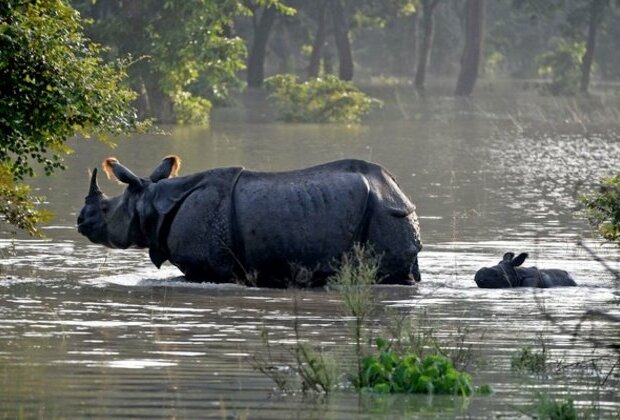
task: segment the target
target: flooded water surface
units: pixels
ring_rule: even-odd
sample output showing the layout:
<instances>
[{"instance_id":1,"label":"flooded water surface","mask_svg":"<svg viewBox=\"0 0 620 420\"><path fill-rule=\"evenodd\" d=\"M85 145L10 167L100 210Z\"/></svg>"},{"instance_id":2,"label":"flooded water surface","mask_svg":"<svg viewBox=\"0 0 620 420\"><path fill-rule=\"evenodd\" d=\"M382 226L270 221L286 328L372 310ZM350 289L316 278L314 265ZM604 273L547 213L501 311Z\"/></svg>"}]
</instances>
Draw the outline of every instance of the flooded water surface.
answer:
<instances>
[{"instance_id":1,"label":"flooded water surface","mask_svg":"<svg viewBox=\"0 0 620 420\"><path fill-rule=\"evenodd\" d=\"M618 312L617 284L612 273L576 243L581 240L615 269L619 269L617 248L594 240L590 229L576 213L576 194L604 175L620 170L620 143L614 134L563 134L526 130L504 115L479 112L446 99L419 113L407 110L397 119L381 114L360 127L274 123L250 116L216 114L211 128L168 127L169 135L142 135L120 142L114 151L93 140L72 141L76 153L67 159L68 170L54 177L36 180L37 192L45 195L57 218L45 230L46 239L38 240L5 235L0 238L0 413L4 418L125 417L317 418L386 417L517 417L531 412L533 403L543 394L572 399L580 409L593 410L599 417L612 417L620 411L617 374L601 384L613 360L613 353L569 334L589 308ZM327 290L279 290L184 282L179 271L168 263L157 271L144 250L109 250L93 244L76 232L75 222L88 187L87 171L112 154L141 176L150 173L162 157L175 152L183 159L182 174L219 166L241 166L258 170L287 170L342 158L364 158L388 167L417 206L425 248L419 256L423 280L418 287L377 286L373 291L380 308L369 324L380 335L390 320L385 308L410 311L412 322L432 329L440 340L449 344L463 333L475 385L490 384L495 394L467 399L438 396L386 396L340 389L325 399L276 391L272 381L254 368L266 350L260 335L268 330L272 346L284 365L291 362L290 346L298 337L319 345L347 366L353 352L349 328L336 292ZM525 265L568 270L580 287L538 290L478 290L472 278L477 268L496 264L506 250L531 254ZM541 376L512 372L511 357L524 345L540 350L543 341L548 360L561 369ZM582 333L606 341L618 340L618 326L598 318L582 322ZM119 194L123 187L100 178L100 187L109 195Z\"/></svg>"}]
</instances>

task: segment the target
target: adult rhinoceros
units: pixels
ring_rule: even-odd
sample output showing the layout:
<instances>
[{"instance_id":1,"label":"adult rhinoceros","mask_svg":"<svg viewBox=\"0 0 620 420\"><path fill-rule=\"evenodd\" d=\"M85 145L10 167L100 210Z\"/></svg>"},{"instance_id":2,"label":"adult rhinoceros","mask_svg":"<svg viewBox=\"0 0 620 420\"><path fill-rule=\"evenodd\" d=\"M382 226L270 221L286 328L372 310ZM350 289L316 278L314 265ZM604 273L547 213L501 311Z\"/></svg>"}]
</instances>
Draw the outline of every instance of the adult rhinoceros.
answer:
<instances>
[{"instance_id":1,"label":"adult rhinoceros","mask_svg":"<svg viewBox=\"0 0 620 420\"><path fill-rule=\"evenodd\" d=\"M148 247L151 260L158 267L167 260L179 268L190 281L232 282L248 273L255 273L257 286L282 287L288 285L292 265L306 267L313 272L309 286L319 286L333 270L334 262L357 243L370 244L381 257L379 272L382 283L410 284L421 279L416 256L422 247L415 208L398 186L394 178L381 166L361 160L342 160L304 169L285 172L256 172L237 167L218 168L182 177L174 177L180 165L180 158L170 155L146 178L140 178L114 158L105 159L103 167L108 176L112 174L128 187L122 195L109 198L102 193L97 183L97 170L93 169L88 196L78 218L78 231L93 242L113 248Z\"/></svg>"},{"instance_id":2,"label":"adult rhinoceros","mask_svg":"<svg viewBox=\"0 0 620 420\"><path fill-rule=\"evenodd\" d=\"M545 288L565 286L576 286L576 283L568 272L558 269L539 269L536 267L520 267L528 256L528 253L522 253L515 257L515 253L507 252L497 266L489 267L485 267L478 270L475 275L475 281L480 288L498 288L521 287L530 287Z\"/></svg>"}]
</instances>

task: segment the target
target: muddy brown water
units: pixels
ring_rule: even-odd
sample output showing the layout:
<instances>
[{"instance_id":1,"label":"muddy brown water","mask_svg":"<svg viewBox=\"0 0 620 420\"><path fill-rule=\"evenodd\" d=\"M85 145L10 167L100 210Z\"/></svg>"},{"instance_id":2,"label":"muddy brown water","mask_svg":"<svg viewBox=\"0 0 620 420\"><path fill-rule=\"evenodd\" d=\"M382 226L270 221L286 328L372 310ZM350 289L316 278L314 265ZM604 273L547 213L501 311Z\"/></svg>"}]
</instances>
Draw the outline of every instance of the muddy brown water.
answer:
<instances>
[{"instance_id":1,"label":"muddy brown water","mask_svg":"<svg viewBox=\"0 0 620 420\"><path fill-rule=\"evenodd\" d=\"M543 376L524 375L510 371L511 356L523 345L538 346L538 337L543 335L550 360L568 365L596 358L603 367L608 353L570 335L543 317L542 306L562 325L572 329L587 308L617 311L617 287L613 275L576 243L581 239L618 270L618 249L595 240L589 227L574 213L576 184L592 184L598 177L620 170L620 143L614 134L551 134L547 132L525 132L509 118L456 106L451 99L442 99L437 108L392 118L375 117L361 127L274 123L265 118L222 111L216 114L211 128L169 127L170 136L142 135L121 142L114 151L93 140L72 141L75 153L66 160L70 169L52 178L36 180L37 192L45 195L56 216L42 241L3 234L0 238L0 415L5 418L124 417L318 418L385 417L517 417L529 412L539 393L575 400L577 406L610 418L620 411L617 375L598 387L596 368L574 368ZM339 389L326 399L275 392L273 382L253 369L252 356L264 350L259 333L266 327L279 350L294 342L294 321L299 323L302 338L323 346L347 364L353 348L336 292L324 290L275 290L226 285L184 283L175 267L168 265L157 271L144 250L108 250L90 243L76 232L75 221L88 185L87 170L112 154L140 175L148 174L162 157L172 152L183 157L183 174L217 166L240 165L257 170L285 170L348 157L374 160L389 169L418 207L425 247L419 258L423 280L418 287L376 287L374 293L380 307L412 308L411 319L426 318L439 337L447 342L464 329L476 364L470 369L476 384L491 384L495 394L467 399L439 396L384 396ZM495 264L506 250L530 252L529 265L569 270L580 287L545 290L478 290L472 276L480 266ZM584 323L583 332L610 340L618 340L618 327L603 320ZM100 180L101 188L109 194L119 193L122 188L111 181ZM372 324L377 331L386 323L385 315L376 315Z\"/></svg>"}]
</instances>

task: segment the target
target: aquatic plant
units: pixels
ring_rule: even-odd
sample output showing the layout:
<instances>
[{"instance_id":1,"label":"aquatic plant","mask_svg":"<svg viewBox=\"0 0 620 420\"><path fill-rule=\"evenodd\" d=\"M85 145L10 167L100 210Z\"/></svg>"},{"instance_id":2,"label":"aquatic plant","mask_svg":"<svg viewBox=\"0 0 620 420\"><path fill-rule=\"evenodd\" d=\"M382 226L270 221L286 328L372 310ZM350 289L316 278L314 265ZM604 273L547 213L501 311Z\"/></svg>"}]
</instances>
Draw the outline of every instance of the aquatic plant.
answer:
<instances>
[{"instance_id":1,"label":"aquatic plant","mask_svg":"<svg viewBox=\"0 0 620 420\"><path fill-rule=\"evenodd\" d=\"M296 362L295 370L301 379L302 391L305 392L310 391L326 393L330 393L337 384L339 375L336 361L324 351L322 347L303 342L301 337L298 319L296 315L294 325L296 344L292 351ZM294 313L298 314L298 297L295 295L294 304Z\"/></svg>"},{"instance_id":2,"label":"aquatic plant","mask_svg":"<svg viewBox=\"0 0 620 420\"><path fill-rule=\"evenodd\" d=\"M371 287L377 280L380 258L371 247L365 247L360 244L355 244L351 252L344 254L337 272L329 281L330 286L338 291L343 301L345 314L352 318L351 324L355 343L355 351L357 367L357 377L354 381L360 382L362 375L362 346L364 326L374 306L374 302Z\"/></svg>"},{"instance_id":3,"label":"aquatic plant","mask_svg":"<svg viewBox=\"0 0 620 420\"><path fill-rule=\"evenodd\" d=\"M353 83L341 80L332 74L324 77L309 80L305 82L299 82L297 76L290 74L279 74L266 79L264 84L271 93L270 97L275 100L280 115L283 120L290 122L307 122L330 123L336 122L345 123L358 122L362 116L368 114L373 107L377 107L382 105L381 101L370 97L356 87Z\"/></svg>"},{"instance_id":4,"label":"aquatic plant","mask_svg":"<svg viewBox=\"0 0 620 420\"><path fill-rule=\"evenodd\" d=\"M465 396L471 395L474 391L470 374L456 370L449 358L438 354L426 356L423 360L413 353L406 354L402 356L391 350L386 340L379 337L376 341L378 354L366 356L362 360L363 373L359 382L354 383L356 388L382 393L410 393L449 394Z\"/></svg>"},{"instance_id":5,"label":"aquatic plant","mask_svg":"<svg viewBox=\"0 0 620 420\"><path fill-rule=\"evenodd\" d=\"M595 227L599 234L605 239L620 244L620 175L602 178L598 192L581 196L580 199L585 208L585 214L591 225Z\"/></svg>"},{"instance_id":6,"label":"aquatic plant","mask_svg":"<svg viewBox=\"0 0 620 420\"><path fill-rule=\"evenodd\" d=\"M296 362L296 371L300 378L303 392L312 391L320 393L329 393L334 389L338 382L338 371L336 361L320 348L307 343L298 342L294 351Z\"/></svg>"},{"instance_id":7,"label":"aquatic plant","mask_svg":"<svg viewBox=\"0 0 620 420\"><path fill-rule=\"evenodd\" d=\"M383 338L375 339L377 352L369 354L372 350L366 347L368 332L368 321L376 306L371 287L377 280L380 257L373 249L356 244L350 252L344 254L335 274L328 282L329 286L338 291L342 300L343 308L351 327L351 335L355 345L354 363L356 367L355 372L349 376L350 385L359 390L368 390L381 393L430 393L468 396L475 392L470 375L456 369L448 351L442 352L443 348L453 347L458 360L463 363L471 359L471 347L465 344L466 331L459 329L454 346L444 346L429 329L411 329L409 336L403 331L409 327L409 316L399 316L395 325L387 328L399 337L391 342ZM275 363L272 353L268 334L265 330L261 335L267 356L260 359L255 357L255 368L273 380L277 387L283 392L289 389L287 372L295 372L301 382L302 392L329 393L337 386L339 378L339 367L344 364L334 358L321 347L302 339L298 319L298 300L297 295L293 301L295 343L288 350L295 362L282 369L283 363ZM493 392L488 385L475 390L481 395ZM419 352L409 351L413 348Z\"/></svg>"},{"instance_id":8,"label":"aquatic plant","mask_svg":"<svg viewBox=\"0 0 620 420\"><path fill-rule=\"evenodd\" d=\"M280 361L276 361L272 348L269 332L267 328L262 328L260 334L262 344L264 349L264 353L255 353L251 361L253 367L261 373L273 381L279 391L286 392L289 390L290 367Z\"/></svg>"},{"instance_id":9,"label":"aquatic plant","mask_svg":"<svg viewBox=\"0 0 620 420\"><path fill-rule=\"evenodd\" d=\"M576 409L572 398L562 399L554 399L547 395L540 395L534 407L535 414L533 417L543 420L571 420L579 418L585 418L587 417L579 415Z\"/></svg>"},{"instance_id":10,"label":"aquatic plant","mask_svg":"<svg viewBox=\"0 0 620 420\"><path fill-rule=\"evenodd\" d=\"M440 354L450 359L456 368L462 370L468 370L473 366L477 365L479 353L474 351L470 338L471 331L457 320L456 329L440 339L436 326L425 311L418 315L414 315L412 306L404 309L399 307L396 311L388 309L383 336L390 337L391 348L400 353L414 353L421 357L433 354ZM484 332L474 340L480 343L484 338Z\"/></svg>"},{"instance_id":11,"label":"aquatic plant","mask_svg":"<svg viewBox=\"0 0 620 420\"><path fill-rule=\"evenodd\" d=\"M534 351L529 347L525 346L520 348L513 356L511 360L511 368L519 372L527 372L535 374L540 374L545 372L547 368L547 361L544 346L541 352Z\"/></svg>"}]
</instances>

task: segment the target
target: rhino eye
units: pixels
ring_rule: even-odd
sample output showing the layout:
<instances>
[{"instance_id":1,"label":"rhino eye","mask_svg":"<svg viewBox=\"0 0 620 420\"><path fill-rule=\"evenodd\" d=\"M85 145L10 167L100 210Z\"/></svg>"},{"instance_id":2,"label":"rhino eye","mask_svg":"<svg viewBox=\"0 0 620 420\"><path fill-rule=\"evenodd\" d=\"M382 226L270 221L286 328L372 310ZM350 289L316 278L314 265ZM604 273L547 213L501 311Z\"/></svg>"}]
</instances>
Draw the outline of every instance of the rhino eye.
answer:
<instances>
[{"instance_id":1,"label":"rhino eye","mask_svg":"<svg viewBox=\"0 0 620 420\"><path fill-rule=\"evenodd\" d=\"M102 203L100 207L102 212L107 213L109 209L109 205L106 203Z\"/></svg>"}]
</instances>

